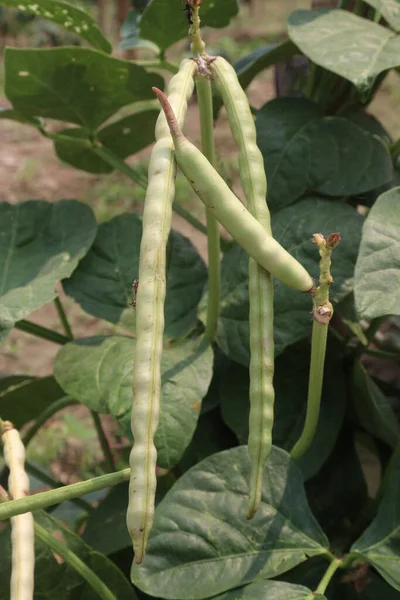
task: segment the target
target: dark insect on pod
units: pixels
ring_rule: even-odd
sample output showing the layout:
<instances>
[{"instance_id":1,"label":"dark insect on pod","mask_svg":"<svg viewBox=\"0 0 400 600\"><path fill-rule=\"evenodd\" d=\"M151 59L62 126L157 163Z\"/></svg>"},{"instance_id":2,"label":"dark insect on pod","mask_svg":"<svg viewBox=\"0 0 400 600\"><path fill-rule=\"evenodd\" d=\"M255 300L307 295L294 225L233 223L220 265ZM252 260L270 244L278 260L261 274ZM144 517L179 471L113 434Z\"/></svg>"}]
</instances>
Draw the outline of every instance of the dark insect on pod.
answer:
<instances>
[{"instance_id":1,"label":"dark insect on pod","mask_svg":"<svg viewBox=\"0 0 400 600\"><path fill-rule=\"evenodd\" d=\"M184 10L189 26L193 24L192 15L192 8L190 0L184 0L185 5L183 10Z\"/></svg>"}]
</instances>

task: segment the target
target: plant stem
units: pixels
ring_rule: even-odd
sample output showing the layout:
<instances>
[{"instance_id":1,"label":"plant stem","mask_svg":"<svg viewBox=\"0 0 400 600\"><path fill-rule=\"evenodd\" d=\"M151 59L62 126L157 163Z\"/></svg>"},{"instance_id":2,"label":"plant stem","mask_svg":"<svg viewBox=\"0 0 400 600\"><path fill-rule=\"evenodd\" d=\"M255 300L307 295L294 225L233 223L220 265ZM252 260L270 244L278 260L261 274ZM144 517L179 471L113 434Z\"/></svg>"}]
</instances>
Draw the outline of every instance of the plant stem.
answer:
<instances>
[{"instance_id":1,"label":"plant stem","mask_svg":"<svg viewBox=\"0 0 400 600\"><path fill-rule=\"evenodd\" d=\"M70 338L72 341L73 337L72 330L69 323L65 312L61 302L60 298L57 296L54 300L56 308L66 336Z\"/></svg>"},{"instance_id":2,"label":"plant stem","mask_svg":"<svg viewBox=\"0 0 400 600\"><path fill-rule=\"evenodd\" d=\"M70 338L67 337L47 328L32 322L23 319L15 323L15 328L38 337L58 344L63 345L69 342Z\"/></svg>"},{"instance_id":3,"label":"plant stem","mask_svg":"<svg viewBox=\"0 0 400 600\"><path fill-rule=\"evenodd\" d=\"M298 461L309 448L314 438L317 427L319 415L324 371L328 326L333 313L333 308L329 301L329 287L333 281L330 272L332 250L336 247L340 240L340 234L332 234L326 239L320 234L314 234L313 241L319 248L320 258L320 286L313 292L313 321L309 383L308 389L307 408L305 423L300 437L291 451L292 460Z\"/></svg>"},{"instance_id":4,"label":"plant stem","mask_svg":"<svg viewBox=\"0 0 400 600\"><path fill-rule=\"evenodd\" d=\"M319 584L315 592L315 595L319 594L324 595L327 588L333 576L337 570L341 567L342 561L339 559L334 558L331 562Z\"/></svg>"},{"instance_id":5,"label":"plant stem","mask_svg":"<svg viewBox=\"0 0 400 600\"><path fill-rule=\"evenodd\" d=\"M375 350L367 348L363 348L365 349L362 349L361 354L365 354L391 360L400 361L400 354L394 352L390 352L381 350Z\"/></svg>"},{"instance_id":6,"label":"plant stem","mask_svg":"<svg viewBox=\"0 0 400 600\"><path fill-rule=\"evenodd\" d=\"M119 171L124 174L138 185L143 188L147 188L147 178L130 166L123 160L106 147L100 145L96 145L92 147L94 152L111 166Z\"/></svg>"},{"instance_id":7,"label":"plant stem","mask_svg":"<svg viewBox=\"0 0 400 600\"><path fill-rule=\"evenodd\" d=\"M319 416L322 387L328 328L328 324L323 324L313 321L310 369L308 391L306 419L302 433L299 439L296 443L291 451L291 456L293 460L297 461L303 456L310 446L314 438L317 427Z\"/></svg>"},{"instance_id":8,"label":"plant stem","mask_svg":"<svg viewBox=\"0 0 400 600\"><path fill-rule=\"evenodd\" d=\"M305 96L309 99L312 99L313 95L313 93L316 81L317 70L317 66L314 62L310 62L309 70L306 82L305 81L305 86L303 91Z\"/></svg>"},{"instance_id":9,"label":"plant stem","mask_svg":"<svg viewBox=\"0 0 400 600\"><path fill-rule=\"evenodd\" d=\"M7 519L17 515L41 509L70 500L76 502L80 497L95 491L101 490L105 488L117 485L122 482L129 480L130 474L130 469L128 468L123 470L93 478L87 481L80 482L44 492L43 492L17 500L13 500L7 503L0 505L0 520ZM90 509L94 508L90 505Z\"/></svg>"},{"instance_id":10,"label":"plant stem","mask_svg":"<svg viewBox=\"0 0 400 600\"><path fill-rule=\"evenodd\" d=\"M151 68L166 70L174 74L178 73L179 66L172 62L167 60L150 60L144 59L142 60L135 60L131 63L145 68L153 69Z\"/></svg>"},{"instance_id":11,"label":"plant stem","mask_svg":"<svg viewBox=\"0 0 400 600\"><path fill-rule=\"evenodd\" d=\"M57 481L48 474L44 472L29 461L27 459L25 463L27 473L35 477L44 483L54 488L56 490L49 490L52 491L57 491L62 489L66 487L62 482ZM87 512L93 511L93 506L87 501L78 497L71 500L74 504L83 510ZM57 502L53 503L57 505ZM48 492L42 492L45 493L50 493Z\"/></svg>"},{"instance_id":12,"label":"plant stem","mask_svg":"<svg viewBox=\"0 0 400 600\"><path fill-rule=\"evenodd\" d=\"M97 433L107 467L110 472L115 472L116 468L113 455L102 425L99 415L95 411L91 411L91 413Z\"/></svg>"},{"instance_id":13,"label":"plant stem","mask_svg":"<svg viewBox=\"0 0 400 600\"><path fill-rule=\"evenodd\" d=\"M34 524L34 529L35 535L55 553L59 555L65 562L81 576L94 591L98 597L104 600L117 600L116 596L111 591L101 579L96 575L92 569L88 566L64 543L56 538L40 524L35 521Z\"/></svg>"},{"instance_id":14,"label":"plant stem","mask_svg":"<svg viewBox=\"0 0 400 600\"><path fill-rule=\"evenodd\" d=\"M400 152L400 137L397 141L390 145L390 152L392 156L394 156L398 153Z\"/></svg>"},{"instance_id":15,"label":"plant stem","mask_svg":"<svg viewBox=\"0 0 400 600\"><path fill-rule=\"evenodd\" d=\"M219 311L220 295L220 239L218 223L216 219L208 209L206 209L208 244L208 284L209 288L205 337L209 342L213 342L215 338L217 329ZM207 77L197 77L196 84L197 94L200 117L201 135L202 150L204 155L213 166L215 166L215 151L213 125L213 111L211 83Z\"/></svg>"},{"instance_id":16,"label":"plant stem","mask_svg":"<svg viewBox=\"0 0 400 600\"><path fill-rule=\"evenodd\" d=\"M44 409L42 413L38 417L23 437L23 442L26 448L27 446L45 422L55 415L54 414L63 409L70 406L79 403L68 396L64 396L54 402Z\"/></svg>"}]
</instances>

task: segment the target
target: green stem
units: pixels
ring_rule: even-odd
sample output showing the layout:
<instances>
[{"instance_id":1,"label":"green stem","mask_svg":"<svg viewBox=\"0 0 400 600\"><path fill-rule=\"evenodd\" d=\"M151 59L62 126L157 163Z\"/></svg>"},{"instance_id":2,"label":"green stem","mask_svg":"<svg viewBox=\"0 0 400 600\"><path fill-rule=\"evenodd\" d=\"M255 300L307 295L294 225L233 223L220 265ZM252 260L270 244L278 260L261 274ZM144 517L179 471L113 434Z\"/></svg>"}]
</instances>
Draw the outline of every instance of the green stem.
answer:
<instances>
[{"instance_id":1,"label":"green stem","mask_svg":"<svg viewBox=\"0 0 400 600\"><path fill-rule=\"evenodd\" d=\"M70 338L72 341L73 337L73 334L65 312L61 302L60 298L57 296L54 300L56 308L66 336Z\"/></svg>"},{"instance_id":2,"label":"green stem","mask_svg":"<svg viewBox=\"0 0 400 600\"><path fill-rule=\"evenodd\" d=\"M327 588L333 576L337 570L341 567L342 560L334 558L331 562L319 584L315 592L315 595L319 594L324 595Z\"/></svg>"},{"instance_id":3,"label":"green stem","mask_svg":"<svg viewBox=\"0 0 400 600\"><path fill-rule=\"evenodd\" d=\"M94 152L111 166L119 171L124 174L138 185L143 188L147 188L147 178L127 164L124 160L119 157L106 147L98 145L93 146Z\"/></svg>"},{"instance_id":4,"label":"green stem","mask_svg":"<svg viewBox=\"0 0 400 600\"><path fill-rule=\"evenodd\" d=\"M113 455L102 425L99 415L95 411L91 411L91 413L97 433L107 467L110 472L115 472L116 468Z\"/></svg>"},{"instance_id":5,"label":"green stem","mask_svg":"<svg viewBox=\"0 0 400 600\"><path fill-rule=\"evenodd\" d=\"M317 66L314 62L310 62L310 65L308 74L304 89L304 94L307 98L312 99L314 89L316 81L317 70Z\"/></svg>"},{"instance_id":6,"label":"green stem","mask_svg":"<svg viewBox=\"0 0 400 600\"><path fill-rule=\"evenodd\" d=\"M54 488L54 489L47 492L43 492L44 494L52 492L61 490L67 486L51 477L49 474L44 472L26 459L25 464L26 471L31 475L35 477L44 483ZM83 510L87 512L93 511L93 506L87 501L78 497L71 500L74 504ZM54 504L58 504L55 501Z\"/></svg>"},{"instance_id":7,"label":"green stem","mask_svg":"<svg viewBox=\"0 0 400 600\"><path fill-rule=\"evenodd\" d=\"M207 317L205 333L205 337L208 341L213 342L216 336L218 320L220 299L220 239L218 223L216 219L208 209L206 209L207 230L208 240L208 283L209 291L208 296ZM211 82L207 77L203 76L197 78L196 83L197 95L200 117L202 151L212 166L216 166L213 124L213 108Z\"/></svg>"},{"instance_id":8,"label":"green stem","mask_svg":"<svg viewBox=\"0 0 400 600\"><path fill-rule=\"evenodd\" d=\"M122 482L129 480L130 474L130 469L128 468L123 470L93 478L87 481L80 482L26 497L21 499L13 500L7 503L0 505L0 520L7 519L17 515L45 508L68 500L76 502L81 496L113 486L117 485ZM90 505L90 509L94 508Z\"/></svg>"},{"instance_id":9,"label":"green stem","mask_svg":"<svg viewBox=\"0 0 400 600\"><path fill-rule=\"evenodd\" d=\"M326 240L322 234L313 234L313 242L319 247L320 261L320 286L313 291L313 322L311 348L310 370L305 424L300 437L291 451L292 460L298 461L308 450L314 438L318 423L320 408L327 340L328 326L333 313L333 308L329 301L329 287L333 281L330 271L332 250L337 246L340 240L340 234L332 233Z\"/></svg>"},{"instance_id":10,"label":"green stem","mask_svg":"<svg viewBox=\"0 0 400 600\"><path fill-rule=\"evenodd\" d=\"M57 400L48 406L38 417L23 437L23 443L26 449L27 446L45 422L51 418L59 411L70 406L79 403L72 399L68 395Z\"/></svg>"},{"instance_id":11,"label":"green stem","mask_svg":"<svg viewBox=\"0 0 400 600\"><path fill-rule=\"evenodd\" d=\"M390 152L392 156L394 156L400 152L400 137L397 141L390 145Z\"/></svg>"},{"instance_id":12,"label":"green stem","mask_svg":"<svg viewBox=\"0 0 400 600\"><path fill-rule=\"evenodd\" d=\"M393 352L384 351L380 350L375 350L367 348L363 348L365 349L362 349L361 354L365 354L391 360L400 361L400 354Z\"/></svg>"},{"instance_id":13,"label":"green stem","mask_svg":"<svg viewBox=\"0 0 400 600\"><path fill-rule=\"evenodd\" d=\"M179 69L179 66L172 62L167 60L148 60L144 59L142 60L138 60L130 61L134 64L140 66L144 68L155 69L159 69L166 70L174 74L178 73Z\"/></svg>"},{"instance_id":14,"label":"green stem","mask_svg":"<svg viewBox=\"0 0 400 600\"><path fill-rule=\"evenodd\" d=\"M35 521L34 524L34 529L35 535L55 553L59 555L65 562L67 564L79 574L95 592L96 596L104 600L117 600L116 596L111 591L101 579L96 575L92 569L88 566L64 543L55 537L41 525Z\"/></svg>"},{"instance_id":15,"label":"green stem","mask_svg":"<svg viewBox=\"0 0 400 600\"><path fill-rule=\"evenodd\" d=\"M69 342L70 338L67 337L47 328L32 322L22 319L15 324L15 328L20 330L51 342L63 345Z\"/></svg>"},{"instance_id":16,"label":"green stem","mask_svg":"<svg viewBox=\"0 0 400 600\"><path fill-rule=\"evenodd\" d=\"M291 456L293 460L297 461L303 456L310 446L314 437L317 427L319 417L321 393L322 389L328 327L328 324L323 324L313 321L310 370L308 393L306 418L303 430L301 435L291 451Z\"/></svg>"},{"instance_id":17,"label":"green stem","mask_svg":"<svg viewBox=\"0 0 400 600\"><path fill-rule=\"evenodd\" d=\"M363 10L363 4L362 0L356 0L354 11L353 11L355 15L362 16Z\"/></svg>"}]
</instances>

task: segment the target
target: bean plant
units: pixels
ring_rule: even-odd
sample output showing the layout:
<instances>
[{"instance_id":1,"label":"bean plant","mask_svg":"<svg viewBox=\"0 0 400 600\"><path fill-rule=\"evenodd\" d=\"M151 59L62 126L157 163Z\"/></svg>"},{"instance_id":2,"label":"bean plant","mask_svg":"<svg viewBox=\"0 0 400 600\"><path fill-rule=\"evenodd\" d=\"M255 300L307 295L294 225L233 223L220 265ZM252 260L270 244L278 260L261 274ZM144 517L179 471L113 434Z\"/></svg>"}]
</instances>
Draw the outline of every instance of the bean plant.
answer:
<instances>
[{"instance_id":1,"label":"bean plant","mask_svg":"<svg viewBox=\"0 0 400 600\"><path fill-rule=\"evenodd\" d=\"M86 11L61 0L0 0L0 5L42 19L75 35L77 45L54 48L5 48L5 93L9 103L0 113L52 141L57 158L72 167L101 176L117 171L131 183L132 209L98 224L91 208L80 199L39 200L0 204L0 341L15 328L59 346L51 377L5 372L0 380L0 431L3 443L0 482L0 599L159 599L380 600L400 597L399 493L400 467L399 390L367 369L372 360L398 365L400 354L396 331L400 309L400 145L369 110L390 71L395 78L400 68L400 5L394 0L339 1L336 7L298 10L288 15L286 39L259 48L233 62L217 55L218 43L206 45L210 31L226 28L239 12L238 0L153 0L135 3L123 29L123 46L146 58L126 60L112 56L112 46ZM77 402L89 408L104 456L104 472L93 478L64 486L25 458L25 449L50 418ZM301 55L308 68L296 71L289 92L254 108L246 91L270 69L289 64ZM59 293L60 289L88 315L108 323L112 334L77 338ZM103 429L99 414L112 415L132 449L118 462ZM203 233L207 249L207 265L188 238L171 228L174 211ZM204 205L204 219L198 219L174 198L177 173ZM232 187L217 132L229 125L239 160ZM38 325L29 315L49 303L55 304L63 333ZM152 144L147 177L131 157ZM53 488L29 496L36 478ZM185 133L194 118L199 125L200 141ZM144 189L143 216L132 208Z\"/></svg>"}]
</instances>

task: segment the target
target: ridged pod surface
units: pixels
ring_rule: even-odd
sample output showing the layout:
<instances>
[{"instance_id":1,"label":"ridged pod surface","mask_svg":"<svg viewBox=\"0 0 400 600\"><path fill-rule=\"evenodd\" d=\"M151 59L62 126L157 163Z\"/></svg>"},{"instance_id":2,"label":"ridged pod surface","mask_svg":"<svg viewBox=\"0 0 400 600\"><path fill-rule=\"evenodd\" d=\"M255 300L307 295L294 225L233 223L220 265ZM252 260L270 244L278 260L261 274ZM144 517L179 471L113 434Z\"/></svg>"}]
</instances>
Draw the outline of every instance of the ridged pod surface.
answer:
<instances>
[{"instance_id":1,"label":"ridged pod surface","mask_svg":"<svg viewBox=\"0 0 400 600\"><path fill-rule=\"evenodd\" d=\"M10 600L32 600L34 588L34 566L35 562L34 547L34 525L32 513L26 513L11 518L12 536L12 567L10 593ZM9 491L13 499L25 498L29 493L29 479L25 471L25 449L18 431L9 422L3 422L3 430L2 439L4 447L4 460L10 471L8 483Z\"/></svg>"},{"instance_id":2,"label":"ridged pod surface","mask_svg":"<svg viewBox=\"0 0 400 600\"><path fill-rule=\"evenodd\" d=\"M175 190L174 183L176 170L173 144L168 125L162 110L155 128L156 143L151 154L143 217L143 231L140 249L139 276L136 303L136 349L133 376L133 401L131 417L131 426L134 442L130 457L131 476L129 490L129 503L127 513L127 526L133 542L135 563L140 564L143 559L154 516L156 481L156 463L157 453L154 443L154 437L159 421L161 386L160 364L163 345L164 321L164 303L166 291L166 247L171 227L172 205ZM195 74L197 67L194 61L189 59L182 62L178 72L168 84L167 95L181 126L187 110L187 102L193 91Z\"/></svg>"},{"instance_id":3,"label":"ridged pod surface","mask_svg":"<svg viewBox=\"0 0 400 600\"><path fill-rule=\"evenodd\" d=\"M250 405L248 449L252 464L247 518L252 518L260 506L264 465L272 448L272 431L274 415L274 391L273 384L274 364L273 305L274 288L271 274L250 257L249 262L249 314L250 336L250 386L249 391ZM247 97L241 86L233 67L223 57L218 57L210 65L216 86L221 95L226 110L232 133L239 149L239 169L241 184L246 197L249 211L262 225L268 234L272 235L269 210L266 202L267 190L267 183L262 155L256 143L256 130Z\"/></svg>"}]
</instances>

